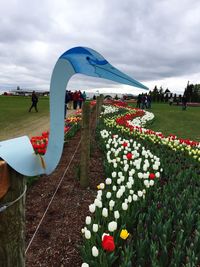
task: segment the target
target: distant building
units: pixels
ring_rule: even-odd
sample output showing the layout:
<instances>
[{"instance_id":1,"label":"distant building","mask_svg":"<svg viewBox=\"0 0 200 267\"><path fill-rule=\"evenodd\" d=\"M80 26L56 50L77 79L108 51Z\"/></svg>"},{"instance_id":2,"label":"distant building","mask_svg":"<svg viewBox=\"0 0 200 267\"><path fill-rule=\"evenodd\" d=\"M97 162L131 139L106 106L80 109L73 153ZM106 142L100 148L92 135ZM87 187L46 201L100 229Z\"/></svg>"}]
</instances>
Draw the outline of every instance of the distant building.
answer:
<instances>
[{"instance_id":1,"label":"distant building","mask_svg":"<svg viewBox=\"0 0 200 267\"><path fill-rule=\"evenodd\" d=\"M39 90L22 89L16 89L18 90L14 89L16 90L10 90L9 93L10 95L21 96L31 96L33 91L35 91L37 95L42 96L49 96L49 91Z\"/></svg>"}]
</instances>

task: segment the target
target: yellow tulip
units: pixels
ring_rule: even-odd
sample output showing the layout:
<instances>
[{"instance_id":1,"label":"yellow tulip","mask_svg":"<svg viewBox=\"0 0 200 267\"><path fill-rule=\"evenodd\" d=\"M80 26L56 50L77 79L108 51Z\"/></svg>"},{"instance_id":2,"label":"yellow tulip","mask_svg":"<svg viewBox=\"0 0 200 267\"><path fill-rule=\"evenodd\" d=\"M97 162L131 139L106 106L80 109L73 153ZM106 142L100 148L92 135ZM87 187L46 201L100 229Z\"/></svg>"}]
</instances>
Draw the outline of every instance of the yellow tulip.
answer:
<instances>
[{"instance_id":1,"label":"yellow tulip","mask_svg":"<svg viewBox=\"0 0 200 267\"><path fill-rule=\"evenodd\" d=\"M98 190L102 188L101 187L100 185L97 185L97 188Z\"/></svg>"},{"instance_id":2,"label":"yellow tulip","mask_svg":"<svg viewBox=\"0 0 200 267\"><path fill-rule=\"evenodd\" d=\"M129 235L128 231L126 229L122 229L120 235L121 238L125 240L126 240Z\"/></svg>"}]
</instances>

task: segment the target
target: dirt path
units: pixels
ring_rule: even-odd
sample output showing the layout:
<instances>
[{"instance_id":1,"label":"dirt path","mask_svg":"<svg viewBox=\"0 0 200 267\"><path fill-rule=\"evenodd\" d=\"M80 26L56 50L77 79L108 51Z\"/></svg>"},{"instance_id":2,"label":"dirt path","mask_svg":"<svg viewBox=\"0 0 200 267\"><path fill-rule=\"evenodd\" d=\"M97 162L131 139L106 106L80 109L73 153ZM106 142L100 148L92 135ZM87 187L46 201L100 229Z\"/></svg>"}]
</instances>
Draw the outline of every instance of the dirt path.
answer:
<instances>
[{"instance_id":1,"label":"dirt path","mask_svg":"<svg viewBox=\"0 0 200 267\"><path fill-rule=\"evenodd\" d=\"M49 120L49 116L43 116L45 115L41 116L38 116L37 118L29 120L28 119L26 120L20 121L18 125L18 128L13 129L12 125L10 125L7 127L3 129L1 129L0 134L0 141L1 141L22 136L25 135L29 136L30 138L34 136L41 135L42 132L45 131L49 130L50 126ZM76 111L74 110L68 110L67 115L67 117L74 115Z\"/></svg>"},{"instance_id":2,"label":"dirt path","mask_svg":"<svg viewBox=\"0 0 200 267\"><path fill-rule=\"evenodd\" d=\"M80 246L82 241L81 230L85 223L85 218L89 213L88 207L94 200L96 193L96 186L102 181L104 176L103 167L102 155L96 144L94 137L94 131L91 132L92 150L90 164L90 188L84 189L81 188L78 181L78 172L80 165L80 145L75 154L76 147L80 142L81 132L78 132L69 142L65 143L64 149L61 161L55 171L49 176L45 175L41 176L39 180L28 190L26 202L26 245L28 245L45 210L62 176L63 180L54 198L30 247L26 255L26 266L31 267L39 266L42 267L80 267L82 262L80 255ZM73 154L74 156L70 166L68 165ZM95 125L93 120L93 126Z\"/></svg>"}]
</instances>

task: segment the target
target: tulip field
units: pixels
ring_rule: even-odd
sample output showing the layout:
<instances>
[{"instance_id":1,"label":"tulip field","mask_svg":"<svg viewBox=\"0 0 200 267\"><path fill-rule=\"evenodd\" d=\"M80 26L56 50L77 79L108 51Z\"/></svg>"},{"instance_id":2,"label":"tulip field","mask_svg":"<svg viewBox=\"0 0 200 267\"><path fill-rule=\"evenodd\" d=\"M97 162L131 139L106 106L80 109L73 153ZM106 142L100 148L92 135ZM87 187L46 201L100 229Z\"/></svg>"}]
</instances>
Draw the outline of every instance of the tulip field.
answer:
<instances>
[{"instance_id":1,"label":"tulip field","mask_svg":"<svg viewBox=\"0 0 200 267\"><path fill-rule=\"evenodd\" d=\"M82 260L82 267L177 267L181 266L192 267L200 267L200 133L200 109L196 107L183 112L181 107L164 104L153 103L153 110L142 110L121 101L108 101L103 104L99 121L96 128L95 146L100 148L102 155L104 175L94 191L92 187L79 192L95 193L94 202L86 201L84 206L88 213L83 213L83 219L79 225L75 224L81 237L81 245L74 242L79 249ZM30 100L29 98L8 98L0 97L0 101L6 99L0 107L6 115L0 117L0 125L8 130L16 127L38 119L38 114L46 118L49 114L46 98L40 100L41 112L28 114L27 110ZM70 143L70 139L81 127L81 109L65 120L65 141ZM45 154L48 143L49 133L47 128L40 135L29 137L35 153L41 158ZM91 107L95 105L95 101L91 101ZM68 237L64 231L64 239ZM82 205L80 210L84 210Z\"/></svg>"},{"instance_id":2,"label":"tulip field","mask_svg":"<svg viewBox=\"0 0 200 267\"><path fill-rule=\"evenodd\" d=\"M122 267L141 266L172 266L200 266L200 167L200 143L194 140L179 138L172 133L166 137L163 133L151 130L147 127L154 118L154 113L130 107L123 103L115 101L103 106L100 122L97 129L97 140L104 156L104 164L105 176L97 187L97 193L94 202L89 205L85 223L82 229L83 242L81 253L83 261L82 267L95 266L118 266Z\"/></svg>"}]
</instances>

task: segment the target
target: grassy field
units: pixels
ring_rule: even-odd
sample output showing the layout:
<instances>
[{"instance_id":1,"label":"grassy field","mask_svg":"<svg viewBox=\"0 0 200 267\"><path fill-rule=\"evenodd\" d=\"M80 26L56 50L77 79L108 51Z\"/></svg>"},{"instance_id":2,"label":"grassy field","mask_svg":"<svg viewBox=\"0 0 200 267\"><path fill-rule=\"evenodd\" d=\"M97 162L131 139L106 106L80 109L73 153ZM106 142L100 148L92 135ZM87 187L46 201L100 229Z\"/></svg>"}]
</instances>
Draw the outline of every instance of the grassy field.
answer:
<instances>
[{"instance_id":1,"label":"grassy field","mask_svg":"<svg viewBox=\"0 0 200 267\"><path fill-rule=\"evenodd\" d=\"M174 105L170 106L168 105L170 104L163 104L153 103L150 112L154 112L155 118L153 122L149 128L150 128L155 131L159 131L163 133L165 135L174 134L181 138L188 138L192 140L200 141L200 107L187 107L187 111L183 111L181 106Z\"/></svg>"},{"instance_id":2,"label":"grassy field","mask_svg":"<svg viewBox=\"0 0 200 267\"><path fill-rule=\"evenodd\" d=\"M31 104L31 97L7 96L0 96L0 140L3 140L9 138L15 137L21 134L22 130L26 133L34 130L38 125L46 124L48 120L49 116L49 97L39 97L38 108L39 112L37 114L33 108L31 113L28 112Z\"/></svg>"}]
</instances>

